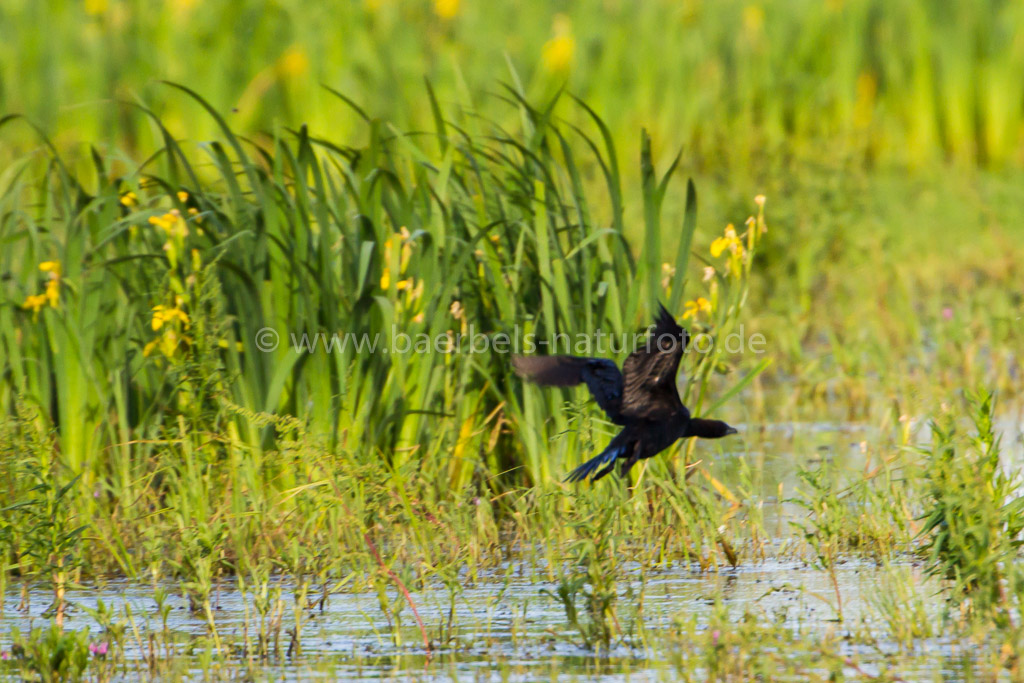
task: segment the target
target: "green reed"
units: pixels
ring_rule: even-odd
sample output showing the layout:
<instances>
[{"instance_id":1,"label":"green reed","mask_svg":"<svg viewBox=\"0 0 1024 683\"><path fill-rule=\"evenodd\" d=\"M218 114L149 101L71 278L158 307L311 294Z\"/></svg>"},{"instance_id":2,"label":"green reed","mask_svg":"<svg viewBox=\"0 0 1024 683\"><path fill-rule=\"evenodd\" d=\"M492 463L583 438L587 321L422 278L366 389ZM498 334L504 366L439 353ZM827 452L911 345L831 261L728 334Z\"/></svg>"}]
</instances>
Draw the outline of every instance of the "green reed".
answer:
<instances>
[{"instance_id":1,"label":"green reed","mask_svg":"<svg viewBox=\"0 0 1024 683\"><path fill-rule=\"evenodd\" d=\"M1020 164L1021 48L1015 40L1024 18L1018 5L997 0L944 3L735 1L683 6L668 1L554 6L533 0L513 10L450 2L443 11L433 2L329 2L317 13L289 3L267 12L257 3L164 3L154 7L112 0L44 10L21 0L10 4L0 43L0 59L22 76L4 87L0 110L27 114L66 144L102 141L135 152L160 140L135 103L141 100L164 115L174 133L210 139L217 127L194 117L194 109L161 89L158 79L189 80L246 133L269 130L279 121L308 121L318 130L336 129L345 139L361 129L358 116L342 113L319 83L344 90L372 113L400 120L411 129L430 129L435 112L421 101L423 75L431 79L439 101L474 109L493 99L495 76L506 77L511 62L522 89L537 98L565 84L609 115L609 128L617 144L633 143L637 121L647 121L661 151L685 146L706 165L724 162L745 166L767 149L813 149L821 144L870 163L893 161L920 164L948 159L993 165ZM323 17L346 27L346 40L324 40ZM15 154L33 144L12 135L8 138ZM204 67L212 61L225 67L213 73ZM48 32L29 31L45 19Z\"/></svg>"},{"instance_id":2,"label":"green reed","mask_svg":"<svg viewBox=\"0 0 1024 683\"><path fill-rule=\"evenodd\" d=\"M244 138L205 99L183 92L218 128L214 141L195 147L178 141L152 117L162 147L136 166L97 154L86 171L51 151L5 176L0 201L0 407L3 411L0 506L13 513L0 520L3 580L53 591L58 615L68 586L110 573L153 582L154 625L137 622L133 614L93 616L113 641L131 642L161 673L177 671L180 639L169 626L170 586L176 586L208 631L188 646L205 669L299 658L312 613L336 591L373 591L390 628L380 641L424 652L458 640L460 588L515 557L558 594L570 626L595 650L653 645L643 621L645 589L623 590L626 560L636 561L644 577L678 563L709 571L772 556L760 496L765 465L751 446L765 417L857 417L878 425L878 442L864 443L865 470L807 469L795 500L809 511L802 540L788 537L776 556L812 557L831 577L850 555L885 562L914 547L918 511L943 515L924 537L953 597L998 597L1005 643L1016 642L1007 621L1016 587L1003 567L1016 550L1012 511L977 491L1010 491L998 474L999 443L939 448L921 463L901 449L916 442L910 418L936 411L920 389L938 394L967 379L989 379L1006 391L1014 372L1014 247L995 257L991 234L960 264L942 263L914 231L901 240L844 229L854 211L830 194L835 175L802 176L791 182L823 185L824 207L773 198L770 228L763 199L701 191L701 216L723 216L712 229L698 219L697 184L680 182L687 156L659 161L655 134L639 136L640 187L632 188L613 132L592 107L563 98L533 102L515 87L507 91L507 126L445 106L428 90L431 132L410 133L359 113L360 135L325 138L306 128ZM600 449L615 428L602 420L582 389L544 392L513 377L505 353L372 352L352 346L295 352L291 336L343 333L390 336L393 330L451 340L462 334L579 335L641 331L658 299L715 342L711 353L686 355L686 401L697 413L739 416L749 427L735 447L755 468L727 480L730 459L710 459L716 445L689 443L635 469L633 480L572 489L558 482L573 465ZM793 637L753 617L729 630L721 617L718 641L703 630L678 666L733 674L750 661L768 672L776 662L756 639L791 648ZM224 582L238 583L249 611L240 637L224 629L214 605ZM878 608L903 644L919 636L909 623L920 608L900 595ZM723 341L746 322L773 340L767 355L732 354ZM1001 539L994 554L983 553L966 530L948 538L937 533L978 522ZM444 591L440 622L425 616L438 584ZM943 309L953 290L978 297L969 304ZM120 645L93 670L128 659ZM277 347L260 349L266 327L280 335ZM817 643L835 669L834 640ZM785 182L773 177L766 184L784 196ZM512 621L525 633L525 604ZM33 641L63 652L40 631ZM696 633L683 619L680 640ZM921 470L931 486L912 485Z\"/></svg>"}]
</instances>

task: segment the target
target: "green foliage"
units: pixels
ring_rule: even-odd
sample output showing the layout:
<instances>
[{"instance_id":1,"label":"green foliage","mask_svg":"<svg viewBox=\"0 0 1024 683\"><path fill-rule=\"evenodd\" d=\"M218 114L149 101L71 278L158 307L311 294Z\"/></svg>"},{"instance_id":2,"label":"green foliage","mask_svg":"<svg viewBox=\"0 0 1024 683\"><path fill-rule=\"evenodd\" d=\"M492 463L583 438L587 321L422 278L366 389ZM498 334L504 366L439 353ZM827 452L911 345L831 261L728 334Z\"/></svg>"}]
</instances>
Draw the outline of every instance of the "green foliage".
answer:
<instances>
[{"instance_id":1,"label":"green foliage","mask_svg":"<svg viewBox=\"0 0 1024 683\"><path fill-rule=\"evenodd\" d=\"M56 623L49 626L32 628L24 637L16 627L12 628L10 634L12 644L11 651L22 680L46 683L66 682L83 680L88 668L90 656L88 634L88 630L72 631L63 631Z\"/></svg>"},{"instance_id":2,"label":"green foliage","mask_svg":"<svg viewBox=\"0 0 1024 683\"><path fill-rule=\"evenodd\" d=\"M271 23L247 5L169 3L142 11L130 2L94 0L62 9L47 32L14 30L37 10L17 0L0 26L0 48L26 77L4 85L0 105L29 112L54 138L0 172L0 581L52 587L57 622L77 575L123 574L152 581L156 624L137 624L129 607L92 613L123 659L133 637L153 676L216 668L238 655L250 666L301 655L305 628L335 591L370 591L388 623L388 648L420 648L411 614L444 586L443 617L422 629L457 649L463 589L505 563L505 588L519 560L545 579L579 642L604 655L616 644L649 647L643 616L646 577L679 561L707 570L793 552L830 576L842 618L839 569L850 556L897 562L923 504L928 568L956 602L1001 628L992 666L1013 669L1024 583L1018 568L1022 505L999 459L990 400L976 410L977 436L966 440L944 423L926 454L924 490L911 486L916 465L897 453L855 475L836 465L810 470L796 452L799 489L788 501L808 510L796 541L765 538L764 457L757 427L773 419L851 419L902 432L897 445L911 443L914 417L932 411L928 397L980 381L1007 395L1019 392L1020 213L1020 53L1008 47L1022 14L999 3L945 8L876 2L732 4L610 3L569 8L569 67L544 64L548 6L484 10L461 3L409 5L379 2L277 7ZM657 300L717 343L684 363L685 398L695 412L745 421L742 486L735 490L692 444L634 469L635 481L579 490L557 483L566 471L601 448L611 432L583 390L541 391L512 377L504 353L382 353L395 332L453 339L470 333L541 339L632 333L647 323ZM687 616L664 648L682 676L727 678L862 674L831 635L817 640L749 612L737 620L722 608L705 628ZM15 654L26 678L79 667L82 634L36 629ZM921 626L928 614L910 578L876 603L887 635L903 647L946 632ZM124 95L126 87L154 106L76 107L74 131L51 117L61 103ZM232 574L247 614L241 635L218 619L216 596ZM176 586L207 635L185 643L169 621ZM47 87L71 45L100 56L62 88ZM732 353L721 342L744 325L768 338L767 357ZM24 121L0 118L4 162L24 148ZM346 28L346 41L321 42L324 10ZM493 98L496 60L508 52L510 85ZM772 198L771 240L762 201L744 223L757 190ZM740 226L726 231L697 222L697 185L702 215ZM152 65L202 92L153 81ZM939 158L955 163L907 175L904 168ZM214 53L233 69L190 69ZM223 23L251 28L242 50ZM997 174L963 172L974 163L1007 169ZM173 75L164 40L189 77ZM659 41L622 40L654 28ZM556 94L564 81L587 102ZM886 452L890 444L880 435L867 452ZM503 45L495 25L521 36ZM72 145L81 139L98 147L86 156ZM355 335L327 351L332 334ZM262 349L269 328L281 344ZM623 584L639 571L640 591ZM276 119L311 124L289 130Z\"/></svg>"},{"instance_id":3,"label":"green foliage","mask_svg":"<svg viewBox=\"0 0 1024 683\"><path fill-rule=\"evenodd\" d=\"M932 425L934 444L921 452L926 456L925 472L928 482L924 494L924 525L921 533L926 542L921 551L930 574L949 580L954 586L948 597L955 605L965 601L969 609L984 616L997 612L1004 621L1024 596L1024 577L1021 573L1020 552L1024 527L1024 498L1018 496L1019 479L1000 462L1000 444L993 425L995 403L993 394L982 392L969 396L969 408L974 430L966 439L958 434L953 417Z\"/></svg>"},{"instance_id":4,"label":"green foliage","mask_svg":"<svg viewBox=\"0 0 1024 683\"><path fill-rule=\"evenodd\" d=\"M11 185L4 200L26 208L0 218L0 234L21 257L6 291L11 326L5 328L3 405L23 396L51 409L39 418L54 425L69 469L82 475L83 489L104 488L116 499L170 499L180 534L209 517L222 470L240 478L231 491L289 490L300 483L295 471L270 459L288 435L258 415L292 416L325 450L349 452L358 462L382 458L396 471L420 461L438 489L500 491L508 484L548 484L571 466L581 446L552 397L511 379L506 350L535 351L541 342L585 339L594 331L621 338L650 316L650 304L668 292L679 301L688 277L686 248L667 272L660 262L661 206L677 163L656 175L648 137L641 158L652 180L644 195L645 250L635 263L623 233L620 164L604 122L580 102L598 135L594 138L552 114L553 105L534 109L518 91L510 94L523 126L512 132L476 118L436 119L441 156L419 136L399 135L380 122L368 121L369 143L358 150L312 136L306 128L249 148L206 101L182 87L219 124L224 142L209 145L207 164L190 156L168 135L157 162L114 176L97 155L98 186L89 192L55 157L36 184ZM720 310L704 329L717 335L733 326L744 303L756 242L766 226L761 212L713 283L722 291ZM602 168L604 191L617 199L610 228L595 215L583 168ZM36 296L39 254L45 254L46 291L57 293L31 310L20 304ZM723 352L718 348L700 361L694 380L702 393ZM689 244L695 231L696 194L690 185L683 242ZM60 386L70 374L83 373L81 393ZM385 348L425 340L434 346L426 350ZM544 433L569 434L552 453ZM57 332L82 343L73 350L53 341ZM254 500L237 498L233 513L240 516ZM277 337L273 348L260 346L268 329ZM45 211L31 211L33 198L45 198ZM495 346L489 354L473 350L483 341ZM114 554L122 564L131 561L123 549Z\"/></svg>"},{"instance_id":5,"label":"green foliage","mask_svg":"<svg viewBox=\"0 0 1024 683\"><path fill-rule=\"evenodd\" d=\"M1 509L3 521L0 525L0 551L4 556L4 574L14 568L26 579L47 580L52 587L53 601L47 613L55 616L57 625L62 624L66 607L65 592L68 584L83 560L81 537L87 526L79 508L81 497L77 490L80 475L70 475L55 457L55 444L48 434L40 430L38 413L23 403L19 403L16 417L6 422L0 433L0 458L13 491L8 492L14 502Z\"/></svg>"},{"instance_id":6,"label":"green foliage","mask_svg":"<svg viewBox=\"0 0 1024 683\"><path fill-rule=\"evenodd\" d=\"M516 65L515 80L533 97L566 85L608 116L610 131L618 145L635 138L638 121L646 124L662 150L685 149L707 167L727 162L742 165L771 148L789 153L823 146L867 161L926 163L949 158L986 164L1019 164L1022 120L1021 50L1015 40L1024 21L1019 5L1001 0L926 3L865 0L830 2L774 0L677 3L669 0L558 5L530 0L512 8L459 3L329 0L313 10L300 4L167 2L155 6L103 0L44 10L26 0L8 1L0 34L0 60L20 77L8 80L0 96L0 111L24 113L65 144L107 142L126 150L147 149L161 133L148 126L138 100L163 113L174 135L209 140L216 127L194 117L194 109L168 95L158 79L186 81L232 118L243 133L263 132L282 122L306 121L319 130L334 130L344 138L359 130L359 116L340 111L320 82L344 91L373 115L383 114L414 130L431 129L437 112L422 99L422 77L431 79L437 101L472 108L487 105L495 80ZM326 23L345 27L343 40L328 39ZM24 136L9 135L13 151L25 150ZM439 142L458 140L457 127ZM563 59L551 59L555 40ZM45 20L49 31L31 30Z\"/></svg>"},{"instance_id":7,"label":"green foliage","mask_svg":"<svg viewBox=\"0 0 1024 683\"><path fill-rule=\"evenodd\" d=\"M614 494L619 500L608 501L606 497L580 496L579 503L583 506L570 524L575 536L566 549L566 556L554 591L543 590L552 599L562 604L568 625L579 634L582 645L591 649L607 652L613 641L622 631L616 609L618 598L618 579L622 570L620 556L624 539L619 537L621 526L621 508L628 503L620 489ZM578 604L580 597L583 602L582 615Z\"/></svg>"}]
</instances>

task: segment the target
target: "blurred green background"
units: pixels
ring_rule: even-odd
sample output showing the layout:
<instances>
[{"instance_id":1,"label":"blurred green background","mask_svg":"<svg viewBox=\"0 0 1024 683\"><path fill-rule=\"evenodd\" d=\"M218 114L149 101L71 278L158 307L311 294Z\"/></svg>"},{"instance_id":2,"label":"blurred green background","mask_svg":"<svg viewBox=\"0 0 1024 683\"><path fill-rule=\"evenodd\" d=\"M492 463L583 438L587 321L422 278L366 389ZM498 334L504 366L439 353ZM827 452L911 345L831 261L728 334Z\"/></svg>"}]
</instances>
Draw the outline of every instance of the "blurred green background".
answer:
<instances>
[{"instance_id":1,"label":"blurred green background","mask_svg":"<svg viewBox=\"0 0 1024 683\"><path fill-rule=\"evenodd\" d=\"M320 85L327 84L404 129L429 125L423 78L429 78L443 103L484 110L503 92L500 83L520 80L527 93L540 98L563 85L603 115L618 141L634 145L640 126L649 128L657 151L684 147L689 161L707 166L773 154L818 154L916 166L947 162L997 167L1024 163L1024 4L1003 1L923 2L904 0L633 1L480 3L463 0L330 0L319 2L83 0L77 2L6 0L0 4L0 112L26 114L61 145L106 143L128 152L152 150L152 131L131 104L142 103L156 111L176 134L199 140L214 133L212 122L158 81L166 78L189 86L230 117L231 125L240 132L267 131L277 124L307 124L340 140L354 133L355 118ZM31 148L37 141L5 131L3 141L16 152Z\"/></svg>"}]
</instances>

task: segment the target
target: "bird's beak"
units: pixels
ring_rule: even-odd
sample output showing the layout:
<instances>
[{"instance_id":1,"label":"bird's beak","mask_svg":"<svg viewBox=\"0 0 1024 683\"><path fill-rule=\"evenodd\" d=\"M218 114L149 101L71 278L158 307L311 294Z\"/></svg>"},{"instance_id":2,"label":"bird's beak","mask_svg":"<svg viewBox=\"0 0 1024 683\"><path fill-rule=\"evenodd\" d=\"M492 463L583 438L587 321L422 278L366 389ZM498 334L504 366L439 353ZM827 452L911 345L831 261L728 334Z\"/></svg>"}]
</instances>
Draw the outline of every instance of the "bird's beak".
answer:
<instances>
[{"instance_id":1,"label":"bird's beak","mask_svg":"<svg viewBox=\"0 0 1024 683\"><path fill-rule=\"evenodd\" d=\"M739 434L738 430L732 427L728 427L725 433L726 436L730 435Z\"/></svg>"}]
</instances>

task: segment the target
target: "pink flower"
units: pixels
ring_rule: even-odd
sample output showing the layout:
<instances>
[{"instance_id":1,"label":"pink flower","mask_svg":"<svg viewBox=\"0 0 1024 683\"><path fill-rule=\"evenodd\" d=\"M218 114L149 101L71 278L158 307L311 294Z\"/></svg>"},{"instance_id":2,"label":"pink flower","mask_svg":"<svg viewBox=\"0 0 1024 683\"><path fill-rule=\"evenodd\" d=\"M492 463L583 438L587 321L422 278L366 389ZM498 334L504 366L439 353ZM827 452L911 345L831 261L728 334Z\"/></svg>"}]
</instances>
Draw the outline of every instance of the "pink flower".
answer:
<instances>
[{"instance_id":1,"label":"pink flower","mask_svg":"<svg viewBox=\"0 0 1024 683\"><path fill-rule=\"evenodd\" d=\"M89 650L92 655L99 657L103 657L107 654L108 650L108 643L105 641L98 643L94 643L89 645Z\"/></svg>"},{"instance_id":2,"label":"pink flower","mask_svg":"<svg viewBox=\"0 0 1024 683\"><path fill-rule=\"evenodd\" d=\"M720 631L716 629L712 633L712 642L713 646L717 646L720 636Z\"/></svg>"},{"instance_id":3,"label":"pink flower","mask_svg":"<svg viewBox=\"0 0 1024 683\"><path fill-rule=\"evenodd\" d=\"M0 660L6 661L11 659L11 655L10 652L6 651L2 651L1 653L0 651Z\"/></svg>"},{"instance_id":4,"label":"pink flower","mask_svg":"<svg viewBox=\"0 0 1024 683\"><path fill-rule=\"evenodd\" d=\"M952 307L947 306L942 309L942 318L948 321L953 319L954 313Z\"/></svg>"}]
</instances>

